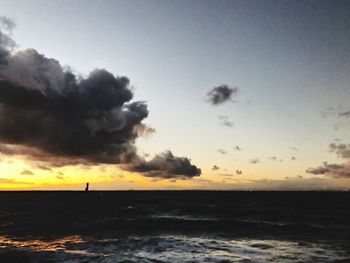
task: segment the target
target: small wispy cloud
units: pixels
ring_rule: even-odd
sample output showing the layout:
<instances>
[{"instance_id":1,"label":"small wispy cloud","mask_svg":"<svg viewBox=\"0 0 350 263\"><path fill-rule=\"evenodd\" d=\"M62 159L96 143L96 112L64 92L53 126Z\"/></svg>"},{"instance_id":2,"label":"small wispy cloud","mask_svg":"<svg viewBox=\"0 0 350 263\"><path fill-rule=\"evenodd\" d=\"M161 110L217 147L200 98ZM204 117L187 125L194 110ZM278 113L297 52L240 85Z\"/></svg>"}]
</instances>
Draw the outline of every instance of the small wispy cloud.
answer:
<instances>
[{"instance_id":1,"label":"small wispy cloud","mask_svg":"<svg viewBox=\"0 0 350 263\"><path fill-rule=\"evenodd\" d=\"M221 173L220 175L222 176L229 177L233 176L233 174L229 173Z\"/></svg>"},{"instance_id":2,"label":"small wispy cloud","mask_svg":"<svg viewBox=\"0 0 350 263\"><path fill-rule=\"evenodd\" d=\"M31 185L34 183L28 182L18 181L14 179L4 178L0 178L0 184L26 184Z\"/></svg>"},{"instance_id":3,"label":"small wispy cloud","mask_svg":"<svg viewBox=\"0 0 350 263\"><path fill-rule=\"evenodd\" d=\"M36 167L41 170L51 171L52 169L49 167L45 165L41 164L37 164Z\"/></svg>"},{"instance_id":4,"label":"small wispy cloud","mask_svg":"<svg viewBox=\"0 0 350 263\"><path fill-rule=\"evenodd\" d=\"M350 110L345 112L340 112L338 115L338 116L343 117L349 118L350 116Z\"/></svg>"},{"instance_id":5,"label":"small wispy cloud","mask_svg":"<svg viewBox=\"0 0 350 263\"><path fill-rule=\"evenodd\" d=\"M212 170L215 171L220 169L220 167L216 165L213 165Z\"/></svg>"},{"instance_id":6,"label":"small wispy cloud","mask_svg":"<svg viewBox=\"0 0 350 263\"><path fill-rule=\"evenodd\" d=\"M229 120L228 116L222 115L218 116L218 117L220 121L220 124L227 127L233 127L234 125L234 123Z\"/></svg>"},{"instance_id":7,"label":"small wispy cloud","mask_svg":"<svg viewBox=\"0 0 350 263\"><path fill-rule=\"evenodd\" d=\"M19 174L24 175L33 175L35 174L31 171L27 169L25 169Z\"/></svg>"},{"instance_id":8,"label":"small wispy cloud","mask_svg":"<svg viewBox=\"0 0 350 263\"><path fill-rule=\"evenodd\" d=\"M249 163L254 164L256 164L260 162L261 161L257 158L253 159L251 159L250 158Z\"/></svg>"},{"instance_id":9,"label":"small wispy cloud","mask_svg":"<svg viewBox=\"0 0 350 263\"><path fill-rule=\"evenodd\" d=\"M207 94L208 102L212 105L216 106L232 100L233 97L237 96L239 89L236 87L231 87L227 85L223 84L223 85L218 86L211 89Z\"/></svg>"},{"instance_id":10,"label":"small wispy cloud","mask_svg":"<svg viewBox=\"0 0 350 263\"><path fill-rule=\"evenodd\" d=\"M295 151L299 151L299 149L297 148L298 147L293 146L289 147L290 150Z\"/></svg>"},{"instance_id":11,"label":"small wispy cloud","mask_svg":"<svg viewBox=\"0 0 350 263\"><path fill-rule=\"evenodd\" d=\"M350 144L345 144L341 143L339 144L333 143L332 142L329 146L329 151L331 152L335 152L339 157L346 158L350 158Z\"/></svg>"},{"instance_id":12,"label":"small wispy cloud","mask_svg":"<svg viewBox=\"0 0 350 263\"><path fill-rule=\"evenodd\" d=\"M240 147L236 145L236 146L233 147L233 150L238 151L242 151L242 147L241 149Z\"/></svg>"},{"instance_id":13,"label":"small wispy cloud","mask_svg":"<svg viewBox=\"0 0 350 263\"><path fill-rule=\"evenodd\" d=\"M225 155L226 153L227 155L227 151L226 151L222 149L218 149L217 151L221 154Z\"/></svg>"}]
</instances>

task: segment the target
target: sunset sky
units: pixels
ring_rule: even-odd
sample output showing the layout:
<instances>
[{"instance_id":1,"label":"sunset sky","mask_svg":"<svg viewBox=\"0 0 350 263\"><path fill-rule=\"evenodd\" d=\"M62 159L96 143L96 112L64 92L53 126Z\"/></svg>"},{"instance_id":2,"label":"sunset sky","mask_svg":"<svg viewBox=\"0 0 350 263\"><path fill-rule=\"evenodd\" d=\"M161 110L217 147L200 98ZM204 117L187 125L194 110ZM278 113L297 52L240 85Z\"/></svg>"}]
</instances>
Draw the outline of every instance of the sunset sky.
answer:
<instances>
[{"instance_id":1,"label":"sunset sky","mask_svg":"<svg viewBox=\"0 0 350 263\"><path fill-rule=\"evenodd\" d=\"M90 182L92 190L137 189L255 189L293 190L319 189L349 190L350 184L350 1L332 0L283 1L279 0L233 1L77 1L0 0L1 31L0 38L0 189L55 189L60 190L83 189L86 182ZM67 76L75 76L73 83L68 85ZM131 84L125 84L123 76L127 77Z\"/></svg>"}]
</instances>

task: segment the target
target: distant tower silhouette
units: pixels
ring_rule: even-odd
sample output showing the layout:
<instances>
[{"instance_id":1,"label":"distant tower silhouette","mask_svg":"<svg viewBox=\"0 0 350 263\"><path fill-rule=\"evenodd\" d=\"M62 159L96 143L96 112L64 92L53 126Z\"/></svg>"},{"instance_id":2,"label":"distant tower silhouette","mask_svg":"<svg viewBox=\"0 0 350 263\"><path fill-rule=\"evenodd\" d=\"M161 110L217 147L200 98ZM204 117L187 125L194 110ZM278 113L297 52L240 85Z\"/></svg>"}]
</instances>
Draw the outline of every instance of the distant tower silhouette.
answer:
<instances>
[{"instance_id":1,"label":"distant tower silhouette","mask_svg":"<svg viewBox=\"0 0 350 263\"><path fill-rule=\"evenodd\" d=\"M86 192L89 191L89 183L87 181L85 189Z\"/></svg>"}]
</instances>

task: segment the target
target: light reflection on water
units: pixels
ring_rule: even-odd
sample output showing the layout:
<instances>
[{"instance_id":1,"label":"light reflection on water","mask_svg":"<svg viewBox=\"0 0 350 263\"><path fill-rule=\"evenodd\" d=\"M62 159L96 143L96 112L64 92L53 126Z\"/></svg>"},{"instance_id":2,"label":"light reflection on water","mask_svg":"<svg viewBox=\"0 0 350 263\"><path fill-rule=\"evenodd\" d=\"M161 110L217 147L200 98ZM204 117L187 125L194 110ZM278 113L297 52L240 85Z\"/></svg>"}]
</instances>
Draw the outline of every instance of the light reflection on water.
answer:
<instances>
[{"instance_id":1,"label":"light reflection on water","mask_svg":"<svg viewBox=\"0 0 350 263\"><path fill-rule=\"evenodd\" d=\"M334 262L334 260L345 259L340 250L324 245L320 245L309 243L301 243L289 241L273 240L241 239L234 239L234 240L218 238L203 237L173 236L166 235L162 236L133 237L122 239L99 239L83 238L79 236L72 236L50 241L32 240L15 240L0 236L0 251L15 249L17 251L26 252L42 259L53 259L59 262L80 262L84 261L93 262L164 262Z\"/></svg>"}]
</instances>

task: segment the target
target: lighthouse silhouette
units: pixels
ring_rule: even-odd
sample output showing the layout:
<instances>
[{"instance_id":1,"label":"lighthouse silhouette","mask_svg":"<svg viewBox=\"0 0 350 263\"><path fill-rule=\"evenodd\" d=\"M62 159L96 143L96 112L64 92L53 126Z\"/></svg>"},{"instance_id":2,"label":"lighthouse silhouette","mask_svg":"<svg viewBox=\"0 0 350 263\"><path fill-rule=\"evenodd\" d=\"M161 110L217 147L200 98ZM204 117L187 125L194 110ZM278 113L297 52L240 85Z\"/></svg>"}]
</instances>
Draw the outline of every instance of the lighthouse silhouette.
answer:
<instances>
[{"instance_id":1,"label":"lighthouse silhouette","mask_svg":"<svg viewBox=\"0 0 350 263\"><path fill-rule=\"evenodd\" d=\"M89 191L89 182L86 183L85 192Z\"/></svg>"}]
</instances>

